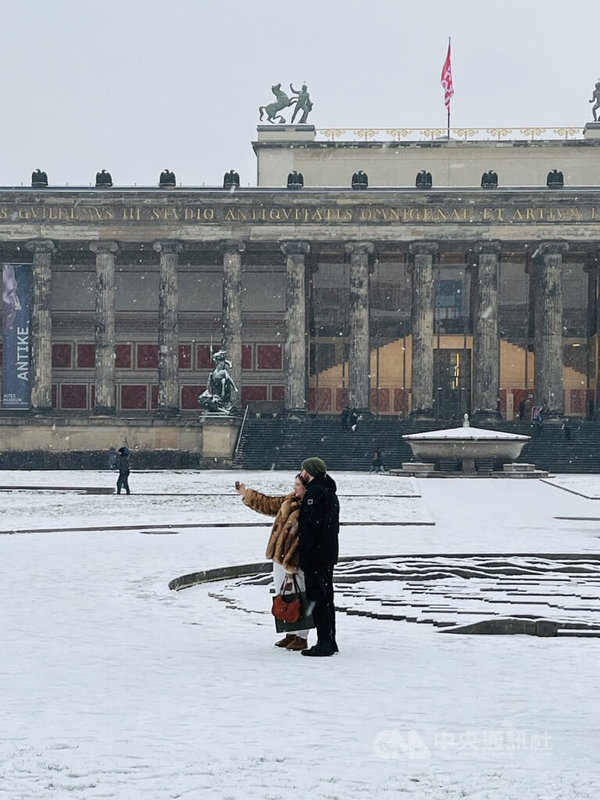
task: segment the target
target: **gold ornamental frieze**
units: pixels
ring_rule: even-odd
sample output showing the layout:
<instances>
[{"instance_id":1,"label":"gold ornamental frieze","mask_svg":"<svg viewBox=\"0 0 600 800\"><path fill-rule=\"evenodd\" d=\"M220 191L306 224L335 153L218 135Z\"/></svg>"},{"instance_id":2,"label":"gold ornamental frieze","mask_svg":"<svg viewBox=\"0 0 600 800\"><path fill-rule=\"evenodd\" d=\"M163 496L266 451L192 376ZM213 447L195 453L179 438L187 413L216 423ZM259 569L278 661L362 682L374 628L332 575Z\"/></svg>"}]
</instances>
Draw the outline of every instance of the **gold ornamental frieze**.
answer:
<instances>
[{"instance_id":1,"label":"gold ornamental frieze","mask_svg":"<svg viewBox=\"0 0 600 800\"><path fill-rule=\"evenodd\" d=\"M88 205L80 202L56 204L0 204L0 226L23 223L51 225L58 224L132 225L141 224L202 226L236 224L267 225L304 225L309 224L342 225L346 224L399 225L415 223L426 224L480 224L581 223L600 222L600 204L555 204L512 201L508 203L486 204L471 201L428 204L407 203L403 204L359 203L297 204L291 205L272 203L227 204L214 202L193 204L189 203L161 205L139 204Z\"/></svg>"}]
</instances>

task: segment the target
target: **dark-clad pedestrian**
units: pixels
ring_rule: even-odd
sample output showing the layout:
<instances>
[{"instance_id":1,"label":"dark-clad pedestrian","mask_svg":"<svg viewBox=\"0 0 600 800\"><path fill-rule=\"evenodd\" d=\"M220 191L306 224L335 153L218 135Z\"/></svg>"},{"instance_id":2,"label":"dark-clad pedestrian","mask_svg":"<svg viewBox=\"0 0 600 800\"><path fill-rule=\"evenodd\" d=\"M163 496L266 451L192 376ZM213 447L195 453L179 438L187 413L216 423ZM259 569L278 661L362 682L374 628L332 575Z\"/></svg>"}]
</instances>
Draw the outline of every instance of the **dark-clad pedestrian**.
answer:
<instances>
[{"instance_id":1,"label":"dark-clad pedestrian","mask_svg":"<svg viewBox=\"0 0 600 800\"><path fill-rule=\"evenodd\" d=\"M385 472L383 461L382 452L379 448L374 450L372 455L371 462L370 473L381 473Z\"/></svg>"},{"instance_id":2,"label":"dark-clad pedestrian","mask_svg":"<svg viewBox=\"0 0 600 800\"><path fill-rule=\"evenodd\" d=\"M108 462L109 470L116 471L117 467L118 456L116 448L113 446L109 447Z\"/></svg>"},{"instance_id":3,"label":"dark-clad pedestrian","mask_svg":"<svg viewBox=\"0 0 600 800\"><path fill-rule=\"evenodd\" d=\"M350 410L349 406L346 405L342 411L340 416L342 429L344 430L348 430L349 426Z\"/></svg>"},{"instance_id":4,"label":"dark-clad pedestrian","mask_svg":"<svg viewBox=\"0 0 600 800\"><path fill-rule=\"evenodd\" d=\"M118 465L119 475L117 483L117 494L121 494L122 489L125 489L127 495L130 495L130 490L128 480L130 472L130 466L131 462L129 449L125 446L118 449Z\"/></svg>"},{"instance_id":5,"label":"dark-clad pedestrian","mask_svg":"<svg viewBox=\"0 0 600 800\"><path fill-rule=\"evenodd\" d=\"M320 457L311 457L303 460L300 475L308 484L300 509L298 526L300 565L305 575L306 592L309 603L314 603L313 618L317 633L317 643L312 647L301 652L305 656L330 656L337 652L333 579L333 569L338 560L339 506L336 483L327 473L325 462Z\"/></svg>"}]
</instances>

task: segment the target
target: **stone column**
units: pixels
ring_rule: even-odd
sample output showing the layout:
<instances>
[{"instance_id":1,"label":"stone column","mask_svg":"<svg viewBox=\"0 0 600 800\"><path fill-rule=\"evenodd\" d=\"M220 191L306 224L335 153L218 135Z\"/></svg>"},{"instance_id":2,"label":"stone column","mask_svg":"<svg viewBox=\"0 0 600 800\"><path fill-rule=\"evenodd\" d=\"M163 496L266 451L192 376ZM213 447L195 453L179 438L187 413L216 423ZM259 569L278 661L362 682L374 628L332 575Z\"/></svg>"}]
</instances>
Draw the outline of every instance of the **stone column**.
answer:
<instances>
[{"instance_id":1,"label":"stone column","mask_svg":"<svg viewBox=\"0 0 600 800\"><path fill-rule=\"evenodd\" d=\"M154 250L160 254L159 312L158 329L158 396L157 413L165 415L176 414L180 411L179 390L179 358L178 313L179 300L178 283L178 255L182 249L182 245L174 241L159 241L154 243Z\"/></svg>"},{"instance_id":2,"label":"stone column","mask_svg":"<svg viewBox=\"0 0 600 800\"><path fill-rule=\"evenodd\" d=\"M115 258L119 248L115 241L99 241L90 243L90 250L96 254L96 298L95 321L95 414L115 414Z\"/></svg>"},{"instance_id":3,"label":"stone column","mask_svg":"<svg viewBox=\"0 0 600 800\"><path fill-rule=\"evenodd\" d=\"M535 326L534 339L535 365L534 390L535 405L541 406L545 411L545 418L557 418L563 414L563 357L562 352L563 330L562 256L568 248L568 244L561 242L543 242L533 254L533 267L535 274L534 322Z\"/></svg>"},{"instance_id":4,"label":"stone column","mask_svg":"<svg viewBox=\"0 0 600 800\"><path fill-rule=\"evenodd\" d=\"M433 366L434 300L433 263L438 251L438 243L428 242L419 242L409 245L409 252L412 262L412 307L411 311L412 341L412 402L411 417L433 417L433 381L434 373Z\"/></svg>"},{"instance_id":5,"label":"stone column","mask_svg":"<svg viewBox=\"0 0 600 800\"><path fill-rule=\"evenodd\" d=\"M474 251L478 258L473 316L473 371L472 376L473 384L473 415L478 421L495 420L500 417L497 407L497 401L499 394L499 355L500 349L498 319L498 293L500 246L498 242L484 242L475 244Z\"/></svg>"},{"instance_id":6,"label":"stone column","mask_svg":"<svg viewBox=\"0 0 600 800\"><path fill-rule=\"evenodd\" d=\"M32 300L31 325L31 407L33 412L44 413L52 410L52 326L51 303L51 259L56 250L54 243L49 240L35 240L27 243L27 249L33 253L32 281L33 285Z\"/></svg>"},{"instance_id":7,"label":"stone column","mask_svg":"<svg viewBox=\"0 0 600 800\"><path fill-rule=\"evenodd\" d=\"M370 405L370 347L369 324L369 257L373 252L373 244L369 242L348 242L345 249L350 258L349 317L349 336L350 334L348 376L349 406L363 413L368 413Z\"/></svg>"},{"instance_id":8,"label":"stone column","mask_svg":"<svg viewBox=\"0 0 600 800\"><path fill-rule=\"evenodd\" d=\"M236 405L241 405L242 315L242 254L245 249L245 245L242 241L234 240L225 240L220 243L220 250L223 255L223 290L222 313L222 348L227 351L227 357L232 364L230 374L238 390L235 400Z\"/></svg>"},{"instance_id":9,"label":"stone column","mask_svg":"<svg viewBox=\"0 0 600 800\"><path fill-rule=\"evenodd\" d=\"M286 339L284 353L285 358L284 363L286 374L286 411L296 413L306 411L307 363L306 289L305 258L310 252L310 243L303 241L286 241L281 244L281 250L286 256L286 273L287 277L286 294Z\"/></svg>"},{"instance_id":10,"label":"stone column","mask_svg":"<svg viewBox=\"0 0 600 800\"><path fill-rule=\"evenodd\" d=\"M596 348L596 338L598 331L598 316L599 312L598 295L599 260L597 254L589 253L584 266L588 278L586 339L587 339L587 361L586 404L585 413L586 417L592 413L593 417L597 418L598 409L596 401L598 394L598 370ZM590 405L590 389L593 389L594 399Z\"/></svg>"}]
</instances>

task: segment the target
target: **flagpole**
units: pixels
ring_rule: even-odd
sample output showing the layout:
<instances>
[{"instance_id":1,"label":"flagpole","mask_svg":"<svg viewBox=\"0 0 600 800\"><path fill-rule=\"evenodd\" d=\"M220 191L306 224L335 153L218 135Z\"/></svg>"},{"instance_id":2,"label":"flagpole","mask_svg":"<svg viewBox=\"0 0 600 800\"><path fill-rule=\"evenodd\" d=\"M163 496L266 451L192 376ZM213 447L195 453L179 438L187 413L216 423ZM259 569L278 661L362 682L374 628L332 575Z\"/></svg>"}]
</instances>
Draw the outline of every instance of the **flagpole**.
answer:
<instances>
[{"instance_id":1,"label":"flagpole","mask_svg":"<svg viewBox=\"0 0 600 800\"><path fill-rule=\"evenodd\" d=\"M449 37L447 54L442 68L441 79L442 88L444 89L444 100L447 110L447 139L450 140L451 118L451 99L454 93L452 76L451 59L451 37Z\"/></svg>"},{"instance_id":2,"label":"flagpole","mask_svg":"<svg viewBox=\"0 0 600 800\"><path fill-rule=\"evenodd\" d=\"M447 108L447 136L448 142L450 139L451 115L451 100L449 100ZM449 37L448 42L448 54L452 53L451 52L451 37Z\"/></svg>"}]
</instances>

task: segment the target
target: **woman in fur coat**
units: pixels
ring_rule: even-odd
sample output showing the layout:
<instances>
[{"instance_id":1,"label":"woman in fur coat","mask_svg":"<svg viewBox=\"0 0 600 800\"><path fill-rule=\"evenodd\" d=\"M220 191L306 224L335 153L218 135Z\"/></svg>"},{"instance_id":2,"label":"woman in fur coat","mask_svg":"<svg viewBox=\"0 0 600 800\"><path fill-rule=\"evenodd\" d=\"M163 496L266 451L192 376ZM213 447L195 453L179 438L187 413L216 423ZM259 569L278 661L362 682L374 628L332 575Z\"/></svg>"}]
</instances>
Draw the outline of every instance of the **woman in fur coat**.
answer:
<instances>
[{"instance_id":1,"label":"woman in fur coat","mask_svg":"<svg viewBox=\"0 0 600 800\"><path fill-rule=\"evenodd\" d=\"M275 518L266 550L266 557L273 561L273 580L277 591L282 584L286 575L295 575L300 591L305 591L304 574L299 566L298 533L298 518L300 506L307 487L298 473L295 478L294 491L285 496L275 497L265 495L253 489L246 487L244 483L236 482L236 490L240 494L245 505L258 512ZM300 651L307 648L308 630L299 630L288 634L274 646Z\"/></svg>"}]
</instances>

